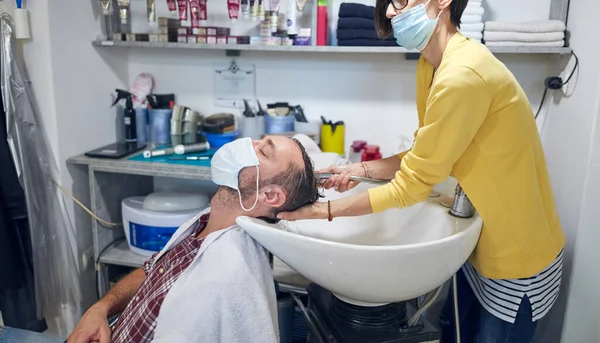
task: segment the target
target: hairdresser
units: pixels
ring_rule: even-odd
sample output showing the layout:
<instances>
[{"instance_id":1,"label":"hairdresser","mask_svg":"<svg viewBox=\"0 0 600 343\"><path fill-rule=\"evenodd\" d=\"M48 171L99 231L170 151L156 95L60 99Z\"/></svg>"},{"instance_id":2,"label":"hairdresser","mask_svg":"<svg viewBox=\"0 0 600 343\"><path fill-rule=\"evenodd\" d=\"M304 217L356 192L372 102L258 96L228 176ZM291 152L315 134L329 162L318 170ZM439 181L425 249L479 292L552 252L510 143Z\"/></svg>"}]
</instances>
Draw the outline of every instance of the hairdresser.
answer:
<instances>
[{"instance_id":1,"label":"hairdresser","mask_svg":"<svg viewBox=\"0 0 600 343\"><path fill-rule=\"evenodd\" d=\"M377 0L375 12L377 30L382 38L392 33L401 47L420 50L421 57L417 65L417 107L419 125L412 148L396 156L364 163L330 167L324 171L336 174L324 186L343 192L355 186L348 178L353 175L392 180L388 184L331 202L321 202L278 216L286 220L311 219L333 219L344 216L358 216L406 207L426 200L434 185L442 182L451 174L456 177L485 222L478 244L469 260L458 273L458 294L462 342L507 343L533 342L537 323L550 309L558 296L562 269L562 250L566 240L558 216L543 150L530 104L524 92L513 75L485 46L456 32L468 0ZM440 321L444 343L453 341L452 297L449 297Z\"/></svg>"}]
</instances>

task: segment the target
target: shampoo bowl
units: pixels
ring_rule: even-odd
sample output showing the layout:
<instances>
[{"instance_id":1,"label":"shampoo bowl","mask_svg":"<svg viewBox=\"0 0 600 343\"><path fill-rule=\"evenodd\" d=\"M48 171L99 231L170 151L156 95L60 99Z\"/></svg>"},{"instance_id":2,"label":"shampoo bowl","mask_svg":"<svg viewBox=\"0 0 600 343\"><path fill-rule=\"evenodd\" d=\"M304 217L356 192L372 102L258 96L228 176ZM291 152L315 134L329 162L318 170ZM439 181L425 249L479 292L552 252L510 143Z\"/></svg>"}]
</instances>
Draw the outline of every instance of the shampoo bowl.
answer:
<instances>
[{"instance_id":1,"label":"shampoo bowl","mask_svg":"<svg viewBox=\"0 0 600 343\"><path fill-rule=\"evenodd\" d=\"M261 220L248 217L239 217L236 222L258 242L289 266L312 281L331 291L340 299L360 306L372 306L413 299L433 290L452 277L458 270L475 248L482 228L482 219L477 215L468 219L459 219L448 214L448 209L440 204L442 197L430 197L427 201L401 210L395 209L362 217L336 218L331 222L324 220L308 220L279 224L269 224ZM325 191L326 198L331 200L357 192L364 191L373 185L361 184L353 190L342 195L332 191Z\"/></svg>"}]
</instances>

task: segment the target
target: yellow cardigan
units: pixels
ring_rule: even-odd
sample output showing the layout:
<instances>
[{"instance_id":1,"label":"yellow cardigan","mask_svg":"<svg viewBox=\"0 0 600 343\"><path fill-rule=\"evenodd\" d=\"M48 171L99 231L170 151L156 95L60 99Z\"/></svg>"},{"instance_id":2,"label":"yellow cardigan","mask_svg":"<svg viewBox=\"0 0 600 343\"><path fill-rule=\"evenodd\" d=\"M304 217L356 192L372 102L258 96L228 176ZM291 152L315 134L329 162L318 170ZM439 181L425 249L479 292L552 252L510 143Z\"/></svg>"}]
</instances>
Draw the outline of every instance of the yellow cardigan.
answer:
<instances>
[{"instance_id":1,"label":"yellow cardigan","mask_svg":"<svg viewBox=\"0 0 600 343\"><path fill-rule=\"evenodd\" d=\"M427 199L433 186L443 181L451 174L456 177L485 222L477 247L469 260L484 277L502 279L531 277L541 271L555 259L565 244L565 237L560 224L543 150L531 107L526 95L510 71L484 46L457 33L450 39L437 72L422 57L417 64L417 106L419 118L419 128L415 134L415 142L410 150L401 154L401 168L390 183L370 190L369 199L374 212L413 205Z\"/></svg>"}]
</instances>

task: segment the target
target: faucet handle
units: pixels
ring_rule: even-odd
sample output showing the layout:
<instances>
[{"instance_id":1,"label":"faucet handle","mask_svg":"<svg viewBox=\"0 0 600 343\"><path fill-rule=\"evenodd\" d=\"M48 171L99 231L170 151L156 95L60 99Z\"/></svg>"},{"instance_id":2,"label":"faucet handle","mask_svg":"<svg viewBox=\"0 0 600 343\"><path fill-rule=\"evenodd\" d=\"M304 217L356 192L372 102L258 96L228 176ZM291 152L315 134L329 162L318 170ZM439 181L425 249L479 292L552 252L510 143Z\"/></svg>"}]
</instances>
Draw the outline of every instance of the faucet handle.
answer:
<instances>
[{"instance_id":1,"label":"faucet handle","mask_svg":"<svg viewBox=\"0 0 600 343\"><path fill-rule=\"evenodd\" d=\"M473 216L473 206L470 200L460 184L457 184L454 197L454 202L450 210L450 214L457 217L462 218L469 218Z\"/></svg>"}]
</instances>

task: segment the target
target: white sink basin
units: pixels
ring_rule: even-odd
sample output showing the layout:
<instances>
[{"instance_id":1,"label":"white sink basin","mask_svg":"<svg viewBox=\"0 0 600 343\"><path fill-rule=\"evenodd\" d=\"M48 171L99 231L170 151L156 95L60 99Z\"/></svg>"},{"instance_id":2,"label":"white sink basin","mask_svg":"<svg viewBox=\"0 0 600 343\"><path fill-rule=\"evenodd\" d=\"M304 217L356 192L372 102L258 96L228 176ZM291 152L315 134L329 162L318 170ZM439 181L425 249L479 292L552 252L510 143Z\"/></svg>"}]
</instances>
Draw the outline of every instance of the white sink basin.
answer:
<instances>
[{"instance_id":1,"label":"white sink basin","mask_svg":"<svg viewBox=\"0 0 600 343\"><path fill-rule=\"evenodd\" d=\"M479 238L483 221L478 215L468 219L459 219L448 214L448 209L440 204L441 197L430 197L428 201L401 210L393 209L382 213L359 217L336 218L331 222L324 220L309 220L271 225L257 219L239 216L237 223L256 240L280 259L299 273L332 292L342 300L362 306L372 306L413 299L433 290L445 282L461 267L473 250ZM326 190L326 199L333 199L363 191L372 186L361 184L352 191L342 194Z\"/></svg>"}]
</instances>

